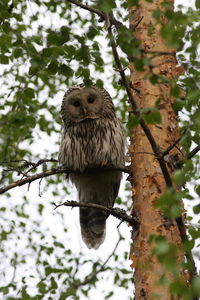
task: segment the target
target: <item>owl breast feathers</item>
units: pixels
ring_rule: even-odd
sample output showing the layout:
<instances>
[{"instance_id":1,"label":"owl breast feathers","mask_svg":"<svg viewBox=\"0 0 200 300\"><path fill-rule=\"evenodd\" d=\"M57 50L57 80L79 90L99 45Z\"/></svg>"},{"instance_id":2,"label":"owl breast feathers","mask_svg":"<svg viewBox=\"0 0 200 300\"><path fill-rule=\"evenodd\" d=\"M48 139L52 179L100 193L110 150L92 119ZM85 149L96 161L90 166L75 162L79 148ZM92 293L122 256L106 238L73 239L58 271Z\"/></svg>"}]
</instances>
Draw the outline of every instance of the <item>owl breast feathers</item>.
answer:
<instances>
[{"instance_id":1,"label":"owl breast feathers","mask_svg":"<svg viewBox=\"0 0 200 300\"><path fill-rule=\"evenodd\" d=\"M84 84L70 88L65 94L63 100L61 109L64 126L63 126L61 142L59 152L59 163L73 171L70 175L70 179L76 186L78 193L80 202L99 204L108 207L113 205L118 192L122 175L120 171L108 170L101 169L101 167L112 167L124 165L125 138L120 121L116 117L112 100L109 94L106 90L95 87L97 86L85 87ZM80 208L80 224L82 237L88 248L93 248L98 249L105 239L107 213L98 209L88 208Z\"/></svg>"}]
</instances>

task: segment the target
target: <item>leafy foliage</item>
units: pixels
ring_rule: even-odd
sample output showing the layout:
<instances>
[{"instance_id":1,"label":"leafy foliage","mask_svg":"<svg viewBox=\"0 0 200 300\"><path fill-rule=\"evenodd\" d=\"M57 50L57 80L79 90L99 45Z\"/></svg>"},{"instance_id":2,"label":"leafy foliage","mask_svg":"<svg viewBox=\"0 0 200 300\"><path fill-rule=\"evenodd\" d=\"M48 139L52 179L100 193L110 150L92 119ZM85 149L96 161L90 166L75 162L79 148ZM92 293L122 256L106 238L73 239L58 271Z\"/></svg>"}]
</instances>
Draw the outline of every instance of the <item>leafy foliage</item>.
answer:
<instances>
[{"instance_id":1,"label":"leafy foliage","mask_svg":"<svg viewBox=\"0 0 200 300\"><path fill-rule=\"evenodd\" d=\"M123 122L127 122L129 104L109 47L109 36L101 19L87 11L79 8L67 1L56 0L36 1L4 0L0 2L0 61L1 67L0 116L0 159L2 170L1 184L7 184L19 178L56 165L54 160L38 167L33 163L43 158L56 159L57 155L61 122L60 115L60 107L61 99L66 87L83 82L87 84L93 82L108 89L113 97L117 112ZM130 294L132 271L123 267L128 254L113 253L113 261L101 271L103 261L98 257L87 257L82 250L76 251L70 247L70 241L63 241L63 236L66 237L66 220L62 213L57 213L56 222L62 225L63 231L61 237L57 231L52 234L53 227L43 224L43 219L47 220L50 213L44 200L35 195L31 197L30 192L24 191L25 197L14 192L3 197L0 210L1 222L0 229L2 272L2 280L0 284L0 291L5 299L67 299L70 295L77 299L89 299L90 289L99 287L100 277L127 291L125 297L127 300ZM180 125L183 136L180 142L187 155L200 140L199 71L198 51L199 37L199 2L196 0L196 9L179 7L173 14L169 2L164 0L163 5L167 8L165 15L169 21L163 26L161 33L163 37L169 44L177 49L179 62L185 66L186 71L178 82L170 81L172 94L176 99L174 108L181 117ZM200 207L195 198L199 198L199 158L197 154L192 160L186 160L182 169L175 172L174 183L186 186L182 191L176 194L170 189L160 198L158 205L166 217L177 218L180 214L180 199L186 199L191 212L188 218L190 239L184 246L187 252L194 247L200 237L199 220ZM145 66L149 65L150 61L140 55L139 42L134 40L127 24L128 16L127 5L138 5L139 1L119 1L87 1L93 6L105 12L113 12L115 16L122 24L115 33L121 61L127 73L128 60L133 61L137 70L143 70ZM190 290L180 282L175 269L175 258L177 249L167 243L163 237L151 237L155 244L154 255L175 275L170 287L174 294L183 294L184 300L200 294L198 277L194 279ZM58 201L71 194L71 190L63 185L63 176L59 175L48 178L39 185L39 196L48 195L48 198ZM146 123L158 124L163 121L156 107L140 112ZM128 131L140 123L140 118L129 113L130 117L127 126ZM115 292L112 286L109 290L103 288L102 294L105 299L115 299ZM163 10L153 12L154 19L160 23ZM150 79L153 84L164 79L150 73ZM125 206L125 199L118 198L117 202ZM85 267L89 270L88 274L82 271ZM89 277L97 272L97 276ZM38 192L38 185L34 188Z\"/></svg>"}]
</instances>

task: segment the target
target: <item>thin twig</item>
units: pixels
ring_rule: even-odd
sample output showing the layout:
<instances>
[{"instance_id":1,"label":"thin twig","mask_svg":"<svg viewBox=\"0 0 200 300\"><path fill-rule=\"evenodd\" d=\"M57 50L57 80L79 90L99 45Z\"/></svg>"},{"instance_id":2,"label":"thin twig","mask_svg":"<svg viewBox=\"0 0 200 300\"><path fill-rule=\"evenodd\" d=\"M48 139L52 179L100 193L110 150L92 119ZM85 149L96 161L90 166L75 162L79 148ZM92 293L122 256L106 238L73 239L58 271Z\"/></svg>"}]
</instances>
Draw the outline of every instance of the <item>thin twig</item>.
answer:
<instances>
[{"instance_id":1,"label":"thin twig","mask_svg":"<svg viewBox=\"0 0 200 300\"><path fill-rule=\"evenodd\" d=\"M167 155L175 146L176 148L176 146L180 141L183 137L187 130L187 128L180 137L171 145L164 151L163 150L162 156L163 154L163 157Z\"/></svg>"},{"instance_id":2,"label":"thin twig","mask_svg":"<svg viewBox=\"0 0 200 300\"><path fill-rule=\"evenodd\" d=\"M187 159L190 159L194 157L200 150L200 145L196 146L187 156Z\"/></svg>"},{"instance_id":3,"label":"thin twig","mask_svg":"<svg viewBox=\"0 0 200 300\"><path fill-rule=\"evenodd\" d=\"M103 20L104 18L104 13L101 11L97 9L82 3L78 1L72 0L66 0L69 2L75 4L75 5L80 7L81 8L96 14L99 15Z\"/></svg>"},{"instance_id":4,"label":"thin twig","mask_svg":"<svg viewBox=\"0 0 200 300\"><path fill-rule=\"evenodd\" d=\"M33 166L27 170L25 174L26 175L30 172L35 169L39 166L43 164L46 164L46 162L58 162L58 160L52 159L40 159L38 162L30 164Z\"/></svg>"},{"instance_id":5,"label":"thin twig","mask_svg":"<svg viewBox=\"0 0 200 300\"><path fill-rule=\"evenodd\" d=\"M143 20L144 16L141 16L141 17L135 25L134 23L133 30L134 30L138 27L142 20Z\"/></svg>"}]
</instances>

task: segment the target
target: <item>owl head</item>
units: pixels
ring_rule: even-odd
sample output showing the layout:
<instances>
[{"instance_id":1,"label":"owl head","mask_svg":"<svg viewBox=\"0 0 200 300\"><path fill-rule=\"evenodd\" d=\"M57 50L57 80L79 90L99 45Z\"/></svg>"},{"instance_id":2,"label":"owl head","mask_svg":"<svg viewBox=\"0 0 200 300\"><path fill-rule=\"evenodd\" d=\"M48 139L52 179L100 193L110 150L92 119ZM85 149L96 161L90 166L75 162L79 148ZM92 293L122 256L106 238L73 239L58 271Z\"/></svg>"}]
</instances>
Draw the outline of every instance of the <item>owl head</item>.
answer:
<instances>
[{"instance_id":1,"label":"owl head","mask_svg":"<svg viewBox=\"0 0 200 300\"><path fill-rule=\"evenodd\" d=\"M62 115L63 120L65 124L71 124L78 123L90 120L96 120L100 118L105 117L105 115L109 113L113 115L114 111L112 100L108 92L93 85L90 87L86 87L82 84L77 86L71 87L65 94L63 100L61 109Z\"/></svg>"}]
</instances>

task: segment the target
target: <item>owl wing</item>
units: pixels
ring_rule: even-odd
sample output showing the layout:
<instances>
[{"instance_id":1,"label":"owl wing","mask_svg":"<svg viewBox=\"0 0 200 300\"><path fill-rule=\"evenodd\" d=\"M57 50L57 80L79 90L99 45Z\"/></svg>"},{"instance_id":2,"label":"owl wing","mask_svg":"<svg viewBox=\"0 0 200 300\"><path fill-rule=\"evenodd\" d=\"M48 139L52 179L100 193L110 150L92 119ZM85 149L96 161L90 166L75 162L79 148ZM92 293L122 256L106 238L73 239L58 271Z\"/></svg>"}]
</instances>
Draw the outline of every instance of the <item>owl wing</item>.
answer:
<instances>
[{"instance_id":1,"label":"owl wing","mask_svg":"<svg viewBox=\"0 0 200 300\"><path fill-rule=\"evenodd\" d=\"M114 198L113 199L112 206L114 206L115 199L117 198L119 190L121 178L120 181L112 184L113 190L113 194Z\"/></svg>"}]
</instances>

